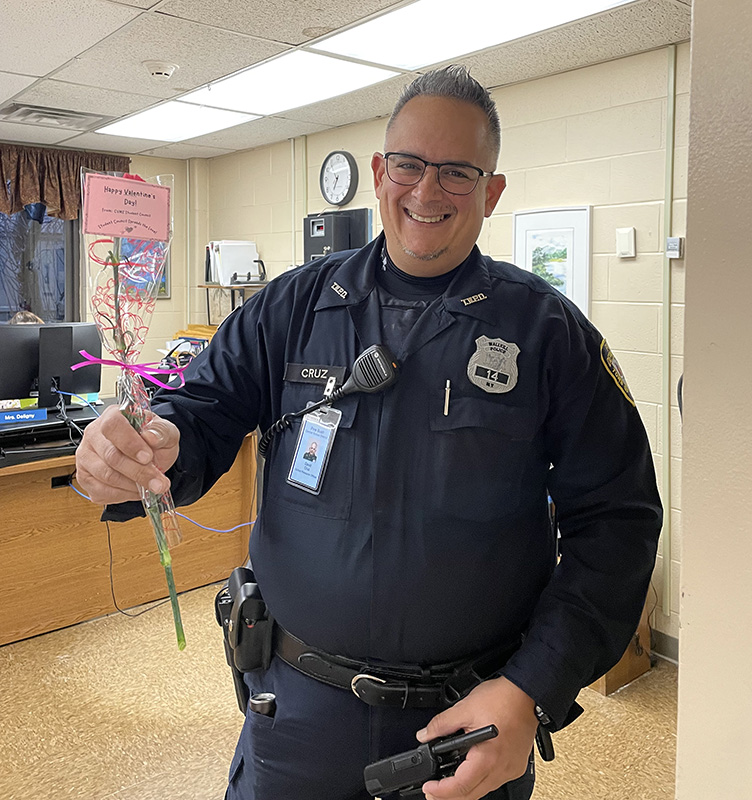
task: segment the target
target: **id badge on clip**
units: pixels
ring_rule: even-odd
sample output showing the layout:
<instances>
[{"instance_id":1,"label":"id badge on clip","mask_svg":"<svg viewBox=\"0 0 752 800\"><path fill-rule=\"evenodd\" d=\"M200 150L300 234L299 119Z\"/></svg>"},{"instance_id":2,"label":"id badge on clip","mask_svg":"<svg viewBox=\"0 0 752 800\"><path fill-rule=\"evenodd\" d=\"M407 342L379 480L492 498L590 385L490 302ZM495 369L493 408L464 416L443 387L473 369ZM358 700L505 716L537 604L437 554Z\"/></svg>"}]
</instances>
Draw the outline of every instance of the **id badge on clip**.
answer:
<instances>
[{"instance_id":1,"label":"id badge on clip","mask_svg":"<svg viewBox=\"0 0 752 800\"><path fill-rule=\"evenodd\" d=\"M331 407L325 406L317 410L306 414L303 418L287 482L296 487L315 495L320 493L333 442L342 416L341 411Z\"/></svg>"}]
</instances>

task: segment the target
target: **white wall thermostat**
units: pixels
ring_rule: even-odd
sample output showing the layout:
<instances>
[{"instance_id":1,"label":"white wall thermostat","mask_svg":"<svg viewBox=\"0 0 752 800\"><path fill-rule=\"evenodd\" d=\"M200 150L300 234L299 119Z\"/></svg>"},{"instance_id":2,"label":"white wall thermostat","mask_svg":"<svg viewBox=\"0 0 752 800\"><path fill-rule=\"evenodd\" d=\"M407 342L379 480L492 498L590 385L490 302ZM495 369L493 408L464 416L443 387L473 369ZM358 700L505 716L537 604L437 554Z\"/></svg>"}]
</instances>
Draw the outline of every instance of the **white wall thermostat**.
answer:
<instances>
[{"instance_id":1,"label":"white wall thermostat","mask_svg":"<svg viewBox=\"0 0 752 800\"><path fill-rule=\"evenodd\" d=\"M625 228L616 228L616 255L621 258L632 258L636 256L635 239L635 227L629 227Z\"/></svg>"},{"instance_id":2,"label":"white wall thermostat","mask_svg":"<svg viewBox=\"0 0 752 800\"><path fill-rule=\"evenodd\" d=\"M666 242L666 249L665 253L667 258L672 259L679 259L683 258L684 242L684 237L667 237Z\"/></svg>"}]
</instances>

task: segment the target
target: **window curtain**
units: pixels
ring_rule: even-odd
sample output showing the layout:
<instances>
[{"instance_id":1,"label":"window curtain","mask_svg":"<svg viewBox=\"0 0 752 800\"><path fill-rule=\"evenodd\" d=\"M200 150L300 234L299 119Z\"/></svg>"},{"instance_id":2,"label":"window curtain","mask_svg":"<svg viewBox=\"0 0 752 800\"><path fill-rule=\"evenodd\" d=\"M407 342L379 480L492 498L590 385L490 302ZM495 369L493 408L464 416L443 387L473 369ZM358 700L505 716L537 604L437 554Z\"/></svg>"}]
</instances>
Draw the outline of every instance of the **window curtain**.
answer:
<instances>
[{"instance_id":1,"label":"window curtain","mask_svg":"<svg viewBox=\"0 0 752 800\"><path fill-rule=\"evenodd\" d=\"M0 212L9 215L22 211L27 206L42 203L46 208L47 215L66 220L77 219L81 202L80 171L82 167L100 171L129 172L130 160L127 156L117 156L79 151L29 147L18 145L0 143Z\"/></svg>"},{"instance_id":2,"label":"window curtain","mask_svg":"<svg viewBox=\"0 0 752 800\"><path fill-rule=\"evenodd\" d=\"M18 310L30 310L46 322L66 320L75 321L82 319L81 294L79 215L81 200L80 172L82 167L100 171L127 173L130 167L130 158L77 151L30 147L0 143L0 272L0 322L9 320Z\"/></svg>"}]
</instances>

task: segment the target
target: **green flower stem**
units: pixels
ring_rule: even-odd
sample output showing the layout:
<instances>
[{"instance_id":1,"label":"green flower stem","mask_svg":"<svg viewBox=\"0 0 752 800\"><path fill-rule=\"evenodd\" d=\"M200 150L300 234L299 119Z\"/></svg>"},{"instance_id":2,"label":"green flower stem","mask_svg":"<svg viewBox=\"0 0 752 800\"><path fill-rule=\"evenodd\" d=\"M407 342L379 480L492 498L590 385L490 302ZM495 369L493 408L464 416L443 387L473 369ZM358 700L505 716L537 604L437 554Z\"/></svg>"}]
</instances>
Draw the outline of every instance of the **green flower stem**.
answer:
<instances>
[{"instance_id":1,"label":"green flower stem","mask_svg":"<svg viewBox=\"0 0 752 800\"><path fill-rule=\"evenodd\" d=\"M185 648L186 643L174 580L172 568L172 562L163 521L160 511L159 496L147 489L142 489L142 503L151 522L162 565L165 572L178 646L181 651ZM135 430L140 431L143 425L145 415L132 395L130 387L126 392L130 399L126 408L121 408L121 412Z\"/></svg>"},{"instance_id":2,"label":"green flower stem","mask_svg":"<svg viewBox=\"0 0 752 800\"><path fill-rule=\"evenodd\" d=\"M111 263L113 270L114 286L113 284L114 296L114 303L115 325L113 335L116 347L121 354L125 364L127 361L127 347L123 330L121 325L120 302L119 296L120 284L119 268L120 264L120 254L121 240L118 236L113 239L113 250L109 251L107 260Z\"/></svg>"},{"instance_id":3,"label":"green flower stem","mask_svg":"<svg viewBox=\"0 0 752 800\"><path fill-rule=\"evenodd\" d=\"M186 643L173 575L171 555L168 548L158 507L158 499L156 495L147 491L148 501L145 505L154 530L160 556L160 560L165 572L179 650L184 650Z\"/></svg>"},{"instance_id":4,"label":"green flower stem","mask_svg":"<svg viewBox=\"0 0 752 800\"><path fill-rule=\"evenodd\" d=\"M146 489L141 488L142 504L151 522L160 556L160 560L165 572L179 650L183 650L186 644L172 568L172 562L167 539L167 532L160 508L168 515L168 530L179 539L179 529L172 530L169 522L176 522L171 496L167 494L169 501L163 504L160 497ZM114 324L112 332L112 340L115 346L115 351L124 365L128 365L134 339L133 332L124 329L120 305L121 300L120 291L121 237L114 237L112 241L113 246L105 260L105 266L110 264L113 274ZM121 412L135 430L140 432L146 420L148 409L148 402L141 382L123 368L120 381L119 398L121 405ZM126 301L128 298L128 290L126 286Z\"/></svg>"},{"instance_id":5,"label":"green flower stem","mask_svg":"<svg viewBox=\"0 0 752 800\"><path fill-rule=\"evenodd\" d=\"M164 568L169 591L170 600L173 616L175 629L177 638L178 648L181 651L185 649L186 643L178 602L171 565L165 565Z\"/></svg>"}]
</instances>

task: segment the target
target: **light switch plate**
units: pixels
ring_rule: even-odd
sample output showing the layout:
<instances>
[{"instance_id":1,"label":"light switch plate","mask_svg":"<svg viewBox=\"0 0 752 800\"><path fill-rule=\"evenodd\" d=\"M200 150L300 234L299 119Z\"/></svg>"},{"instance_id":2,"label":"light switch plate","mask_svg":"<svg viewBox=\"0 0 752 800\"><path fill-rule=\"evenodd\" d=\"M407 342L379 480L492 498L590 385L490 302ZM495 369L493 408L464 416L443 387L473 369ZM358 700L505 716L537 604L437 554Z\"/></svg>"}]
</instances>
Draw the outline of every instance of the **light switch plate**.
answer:
<instances>
[{"instance_id":1,"label":"light switch plate","mask_svg":"<svg viewBox=\"0 0 752 800\"><path fill-rule=\"evenodd\" d=\"M629 227L625 228L616 228L616 255L621 258L632 258L636 256L635 239L635 227Z\"/></svg>"}]
</instances>

